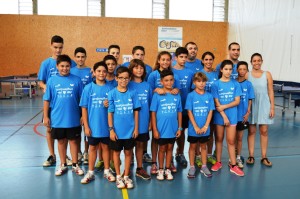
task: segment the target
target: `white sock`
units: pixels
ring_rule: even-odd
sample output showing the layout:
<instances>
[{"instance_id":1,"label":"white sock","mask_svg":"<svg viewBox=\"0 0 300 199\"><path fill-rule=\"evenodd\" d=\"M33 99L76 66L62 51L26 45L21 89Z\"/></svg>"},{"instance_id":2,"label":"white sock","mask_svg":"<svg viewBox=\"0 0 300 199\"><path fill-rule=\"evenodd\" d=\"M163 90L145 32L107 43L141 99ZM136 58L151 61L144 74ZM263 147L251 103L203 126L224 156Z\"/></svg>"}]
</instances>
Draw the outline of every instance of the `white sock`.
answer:
<instances>
[{"instance_id":1,"label":"white sock","mask_svg":"<svg viewBox=\"0 0 300 199\"><path fill-rule=\"evenodd\" d=\"M92 170L87 171L90 173L88 174L94 175L94 171Z\"/></svg>"},{"instance_id":2,"label":"white sock","mask_svg":"<svg viewBox=\"0 0 300 199\"><path fill-rule=\"evenodd\" d=\"M240 155L237 155L237 159L240 159Z\"/></svg>"},{"instance_id":3,"label":"white sock","mask_svg":"<svg viewBox=\"0 0 300 199\"><path fill-rule=\"evenodd\" d=\"M104 174L105 174L109 173L109 169L104 169Z\"/></svg>"},{"instance_id":4,"label":"white sock","mask_svg":"<svg viewBox=\"0 0 300 199\"><path fill-rule=\"evenodd\" d=\"M119 179L121 178L121 175L116 175L116 178Z\"/></svg>"},{"instance_id":5,"label":"white sock","mask_svg":"<svg viewBox=\"0 0 300 199\"><path fill-rule=\"evenodd\" d=\"M128 179L129 177L130 176L125 176L124 174L124 180Z\"/></svg>"}]
</instances>

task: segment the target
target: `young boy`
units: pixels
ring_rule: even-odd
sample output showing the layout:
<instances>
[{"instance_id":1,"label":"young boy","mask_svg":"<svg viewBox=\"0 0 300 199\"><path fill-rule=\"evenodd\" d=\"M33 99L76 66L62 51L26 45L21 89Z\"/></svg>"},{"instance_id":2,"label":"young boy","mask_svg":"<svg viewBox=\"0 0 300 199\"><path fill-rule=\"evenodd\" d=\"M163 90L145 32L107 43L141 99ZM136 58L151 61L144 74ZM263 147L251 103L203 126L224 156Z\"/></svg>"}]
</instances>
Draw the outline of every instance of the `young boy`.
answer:
<instances>
[{"instance_id":1,"label":"young boy","mask_svg":"<svg viewBox=\"0 0 300 199\"><path fill-rule=\"evenodd\" d=\"M193 71L184 67L188 56L188 51L185 47L180 47L176 49L175 54L176 65L173 66L173 72L179 77L180 87L181 85L180 93L182 105L182 107L185 107L186 99L188 94L191 90L192 85ZM181 133L181 136L176 140L177 144L176 156L175 157L177 162L178 162L183 166L187 166L187 161L183 153L184 151L185 138L185 134L184 132L187 127L188 129L188 117L187 113L184 109L182 115L182 127L183 129Z\"/></svg>"},{"instance_id":2,"label":"young boy","mask_svg":"<svg viewBox=\"0 0 300 199\"><path fill-rule=\"evenodd\" d=\"M80 117L80 113L79 102L83 87L81 80L77 76L70 74L71 60L69 56L65 55L59 55L57 58L57 69L59 73L58 75L51 77L47 83L47 87L44 97L43 95L44 105L44 123L47 128L51 128L51 134L52 138L58 140L58 149L61 162L60 168L55 172L55 176L59 176L63 174L68 170L66 162L66 150L68 142L69 141L71 149L72 161L72 169L75 173L79 175L83 175L83 170L78 166L77 162L78 154L77 141L76 141L79 137L81 132ZM50 118L49 115L49 108L51 107Z\"/></svg>"},{"instance_id":3,"label":"young boy","mask_svg":"<svg viewBox=\"0 0 300 199\"><path fill-rule=\"evenodd\" d=\"M118 45L110 45L108 49L108 55L112 55L116 58L117 64L118 67L118 63L120 56L120 46Z\"/></svg>"},{"instance_id":4,"label":"young boy","mask_svg":"<svg viewBox=\"0 0 300 199\"><path fill-rule=\"evenodd\" d=\"M157 175L157 180L164 180L165 175L167 180L174 180L170 170L171 164L173 147L175 142L175 139L180 137L182 129L182 109L181 100L179 95L174 95L170 93L173 89L174 77L174 73L170 70L163 70L160 75L161 80L161 84L166 94L165 95L161 95L154 93L150 108L151 114L152 131L155 139L159 139L157 140L159 147L158 157L159 163L159 169ZM165 172L164 169L164 160L165 162Z\"/></svg>"},{"instance_id":5,"label":"young boy","mask_svg":"<svg viewBox=\"0 0 300 199\"><path fill-rule=\"evenodd\" d=\"M77 65L76 67L71 68L71 69L70 73L79 77L79 79L80 77L84 87L91 82L92 82L92 77L91 68L90 68L85 65L86 57L87 59L86 51L83 47L79 47L75 49L74 54L74 58ZM83 155L82 156L81 147L81 135L80 138L78 140L78 159L79 165L82 161L82 157L84 159L83 162L84 164L88 164L88 143L86 139L85 142L85 150Z\"/></svg>"},{"instance_id":6,"label":"young boy","mask_svg":"<svg viewBox=\"0 0 300 199\"><path fill-rule=\"evenodd\" d=\"M129 69L125 67L119 67L116 72L116 81L118 82L118 86L109 92L108 95L109 106L108 111L108 120L110 136L110 147L113 151L113 159L116 172L116 186L119 188L133 188L133 183L129 176L130 166L132 155L132 150L135 144L134 140L138 135L138 116L141 105L138 98L137 94L135 90L128 89L127 86L130 80L131 75ZM122 179L120 172L120 153L124 148L125 160L125 164L124 179Z\"/></svg>"},{"instance_id":7,"label":"young boy","mask_svg":"<svg viewBox=\"0 0 300 199\"><path fill-rule=\"evenodd\" d=\"M205 74L200 72L196 72L193 78L193 82L195 86L195 90L188 94L186 103L185 108L187 111L189 117L188 134L188 142L190 142L189 155L190 164L190 168L188 173L188 177L191 178L195 177L195 151L198 143L200 143L201 152L201 156L203 164L200 171L207 177L211 177L212 175L206 165L207 161L207 143L210 137L210 121L211 121L214 108L214 103L213 98L211 94L205 91L206 81L207 83L207 78Z\"/></svg>"}]
</instances>

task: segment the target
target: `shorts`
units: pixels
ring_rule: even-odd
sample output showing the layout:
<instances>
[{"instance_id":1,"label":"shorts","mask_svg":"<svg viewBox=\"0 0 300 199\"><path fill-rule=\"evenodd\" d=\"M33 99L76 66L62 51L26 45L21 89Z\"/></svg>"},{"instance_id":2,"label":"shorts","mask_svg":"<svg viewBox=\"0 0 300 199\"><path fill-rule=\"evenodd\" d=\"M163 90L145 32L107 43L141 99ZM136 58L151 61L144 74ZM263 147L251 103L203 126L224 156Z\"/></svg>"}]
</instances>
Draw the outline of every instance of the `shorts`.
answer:
<instances>
[{"instance_id":1,"label":"shorts","mask_svg":"<svg viewBox=\"0 0 300 199\"><path fill-rule=\"evenodd\" d=\"M210 140L210 136L204 136L200 137L192 136L188 136L187 141L191 143L199 143L197 142L201 143L205 143L209 141Z\"/></svg>"},{"instance_id":2,"label":"shorts","mask_svg":"<svg viewBox=\"0 0 300 199\"><path fill-rule=\"evenodd\" d=\"M134 140L141 142L146 142L150 139L149 132L141 134L139 134L137 138Z\"/></svg>"},{"instance_id":3,"label":"shorts","mask_svg":"<svg viewBox=\"0 0 300 199\"><path fill-rule=\"evenodd\" d=\"M132 138L128 139L119 139L115 141L110 140L109 144L109 148L112 150L118 151L122 151L123 149L126 150L130 150L134 148L135 144L135 140Z\"/></svg>"},{"instance_id":4,"label":"shorts","mask_svg":"<svg viewBox=\"0 0 300 199\"><path fill-rule=\"evenodd\" d=\"M87 137L88 144L94 146L96 146L100 143L107 145L109 145L110 139L109 137L103 137L99 138L91 137Z\"/></svg>"},{"instance_id":5,"label":"shorts","mask_svg":"<svg viewBox=\"0 0 300 199\"><path fill-rule=\"evenodd\" d=\"M187 128L188 128L189 120L188 115L182 115L182 126L183 130Z\"/></svg>"},{"instance_id":6,"label":"shorts","mask_svg":"<svg viewBox=\"0 0 300 199\"><path fill-rule=\"evenodd\" d=\"M51 137L54 139L64 139L73 140L78 139L81 135L81 130L82 130L81 126L77 126L79 127L65 128L52 128L51 131Z\"/></svg>"},{"instance_id":7,"label":"shorts","mask_svg":"<svg viewBox=\"0 0 300 199\"><path fill-rule=\"evenodd\" d=\"M239 121L236 126L236 130L238 131L242 131L249 128L249 122L248 121L244 123L241 121Z\"/></svg>"},{"instance_id":8,"label":"shorts","mask_svg":"<svg viewBox=\"0 0 300 199\"><path fill-rule=\"evenodd\" d=\"M159 138L157 142L159 146L160 145L173 144L174 144L176 140L176 138Z\"/></svg>"}]
</instances>

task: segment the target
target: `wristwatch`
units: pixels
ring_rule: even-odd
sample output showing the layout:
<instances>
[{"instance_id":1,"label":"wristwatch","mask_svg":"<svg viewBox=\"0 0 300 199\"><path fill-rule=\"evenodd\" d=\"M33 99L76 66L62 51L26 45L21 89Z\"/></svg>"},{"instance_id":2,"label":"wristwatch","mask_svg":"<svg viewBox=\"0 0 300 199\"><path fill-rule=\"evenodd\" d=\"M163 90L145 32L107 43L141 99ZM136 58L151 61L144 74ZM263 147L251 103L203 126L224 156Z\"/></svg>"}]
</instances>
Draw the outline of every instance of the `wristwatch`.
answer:
<instances>
[{"instance_id":1,"label":"wristwatch","mask_svg":"<svg viewBox=\"0 0 300 199\"><path fill-rule=\"evenodd\" d=\"M110 127L108 128L109 132L114 129L114 127Z\"/></svg>"},{"instance_id":2,"label":"wristwatch","mask_svg":"<svg viewBox=\"0 0 300 199\"><path fill-rule=\"evenodd\" d=\"M181 127L179 127L178 130L182 131L184 129Z\"/></svg>"}]
</instances>

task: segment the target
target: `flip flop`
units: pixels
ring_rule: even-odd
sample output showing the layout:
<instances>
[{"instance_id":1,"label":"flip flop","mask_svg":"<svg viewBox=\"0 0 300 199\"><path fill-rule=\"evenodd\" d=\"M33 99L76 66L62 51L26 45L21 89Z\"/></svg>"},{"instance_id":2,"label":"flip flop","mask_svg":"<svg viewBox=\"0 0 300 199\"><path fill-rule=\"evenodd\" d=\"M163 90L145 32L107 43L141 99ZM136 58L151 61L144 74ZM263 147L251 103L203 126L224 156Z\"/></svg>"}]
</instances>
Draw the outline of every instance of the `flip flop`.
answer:
<instances>
[{"instance_id":1,"label":"flip flop","mask_svg":"<svg viewBox=\"0 0 300 199\"><path fill-rule=\"evenodd\" d=\"M272 166L272 162L269 161L268 158L262 158L261 161L262 164L268 167L271 167Z\"/></svg>"},{"instance_id":2,"label":"flip flop","mask_svg":"<svg viewBox=\"0 0 300 199\"><path fill-rule=\"evenodd\" d=\"M253 165L255 162L255 158L251 156L249 156L246 162L248 165Z\"/></svg>"}]
</instances>

